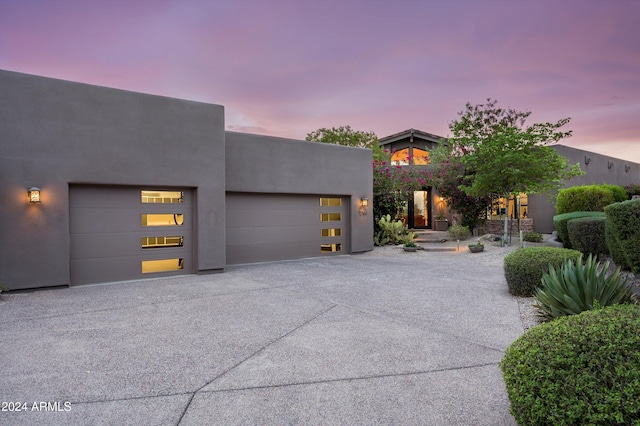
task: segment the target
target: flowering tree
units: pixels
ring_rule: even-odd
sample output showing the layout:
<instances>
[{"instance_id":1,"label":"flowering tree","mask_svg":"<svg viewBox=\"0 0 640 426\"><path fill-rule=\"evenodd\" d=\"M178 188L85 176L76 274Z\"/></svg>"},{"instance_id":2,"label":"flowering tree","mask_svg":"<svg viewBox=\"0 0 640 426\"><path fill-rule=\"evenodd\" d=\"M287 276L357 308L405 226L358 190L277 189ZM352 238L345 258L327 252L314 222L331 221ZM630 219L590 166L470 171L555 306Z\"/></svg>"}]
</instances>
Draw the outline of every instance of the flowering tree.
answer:
<instances>
[{"instance_id":1,"label":"flowering tree","mask_svg":"<svg viewBox=\"0 0 640 426\"><path fill-rule=\"evenodd\" d=\"M373 193L374 197L373 204L374 219L376 220L388 214L397 219L402 205L413 196L413 192L422 189L423 187L431 185L431 173L426 169L409 166L391 165L391 158L392 152L388 150L383 151L382 159L376 159L373 163Z\"/></svg>"},{"instance_id":2,"label":"flowering tree","mask_svg":"<svg viewBox=\"0 0 640 426\"><path fill-rule=\"evenodd\" d=\"M493 199L490 195L469 195L462 188L469 185L474 177L468 174L466 169L460 157L454 156L447 146L438 148L432 152L432 183L438 190L441 196L447 203L452 210L461 215L461 225L466 226L471 230L484 220L487 211L490 207Z\"/></svg>"}]
</instances>

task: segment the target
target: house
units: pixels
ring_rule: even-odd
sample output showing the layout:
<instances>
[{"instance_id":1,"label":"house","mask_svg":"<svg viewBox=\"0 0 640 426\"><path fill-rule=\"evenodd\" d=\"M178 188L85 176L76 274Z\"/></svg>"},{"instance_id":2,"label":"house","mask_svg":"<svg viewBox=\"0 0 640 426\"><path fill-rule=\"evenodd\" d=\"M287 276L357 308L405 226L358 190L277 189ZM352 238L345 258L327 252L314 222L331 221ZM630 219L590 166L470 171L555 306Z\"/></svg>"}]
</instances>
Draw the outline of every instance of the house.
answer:
<instances>
[{"instance_id":1,"label":"house","mask_svg":"<svg viewBox=\"0 0 640 426\"><path fill-rule=\"evenodd\" d=\"M624 186L633 183L640 184L640 164L558 144L552 146L572 164L580 163L581 167L585 174L567 181L563 187L605 183ZM538 194L534 195L520 194L510 204L510 210L506 212L506 204L504 199L498 200L487 215L488 220L481 226L480 233L500 233L499 219L500 215L506 213L513 218L520 217L521 230L545 233L554 232L553 217L555 213L555 201L547 194ZM442 143L446 143L446 138L414 129L410 129L380 139L380 145L393 153L391 158L392 164L408 166L428 167L429 152ZM405 222L410 228L434 229L436 224L435 218L443 214L451 220L451 213L439 195L437 188L427 187L414 192L413 199L409 200L402 215ZM517 225L517 220L512 223L514 230Z\"/></svg>"},{"instance_id":2,"label":"house","mask_svg":"<svg viewBox=\"0 0 640 426\"><path fill-rule=\"evenodd\" d=\"M0 70L0 180L3 189L0 193L0 283L12 290L109 282L153 277L218 272L233 264L365 252L373 249L373 208L366 200L372 199L372 155L370 150L226 131L223 106L138 93ZM31 189L35 199L27 198Z\"/></svg>"}]
</instances>

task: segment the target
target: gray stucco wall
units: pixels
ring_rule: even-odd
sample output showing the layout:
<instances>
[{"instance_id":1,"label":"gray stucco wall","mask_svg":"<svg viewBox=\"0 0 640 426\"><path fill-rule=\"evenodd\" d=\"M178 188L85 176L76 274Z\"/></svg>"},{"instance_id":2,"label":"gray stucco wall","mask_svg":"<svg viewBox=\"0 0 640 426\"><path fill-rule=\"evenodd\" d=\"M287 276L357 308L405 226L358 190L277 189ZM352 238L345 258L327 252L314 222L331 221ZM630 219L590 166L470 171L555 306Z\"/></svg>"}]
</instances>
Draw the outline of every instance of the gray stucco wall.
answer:
<instances>
[{"instance_id":1,"label":"gray stucco wall","mask_svg":"<svg viewBox=\"0 0 640 426\"><path fill-rule=\"evenodd\" d=\"M224 110L222 106L199 103L82 84L0 70L0 197L0 281L12 289L29 288L69 284L69 184L93 184L167 186L196 188L197 201L197 267L199 271L218 269L225 267L224 215L225 211ZM27 203L27 189L31 186L42 187L42 203L35 205Z\"/></svg>"},{"instance_id":2,"label":"gray stucco wall","mask_svg":"<svg viewBox=\"0 0 640 426\"><path fill-rule=\"evenodd\" d=\"M370 150L297 140L241 133L233 132L226 132L226 190L232 192L337 195L351 196L350 224L352 237L351 246L352 253L373 250L372 174L372 154ZM363 196L370 200L365 214L361 211L360 200Z\"/></svg>"},{"instance_id":3,"label":"gray stucco wall","mask_svg":"<svg viewBox=\"0 0 640 426\"><path fill-rule=\"evenodd\" d=\"M640 164L617 158L607 156L562 145L553 146L562 156L566 157L571 165L579 163L585 174L572 179L566 183L564 187L605 183L624 186L633 183L640 183ZM553 217L556 213L555 208L555 199L551 200L548 195L529 195L529 217L534 219L534 228L537 232L549 233L554 232ZM590 159L586 165L586 158Z\"/></svg>"}]
</instances>

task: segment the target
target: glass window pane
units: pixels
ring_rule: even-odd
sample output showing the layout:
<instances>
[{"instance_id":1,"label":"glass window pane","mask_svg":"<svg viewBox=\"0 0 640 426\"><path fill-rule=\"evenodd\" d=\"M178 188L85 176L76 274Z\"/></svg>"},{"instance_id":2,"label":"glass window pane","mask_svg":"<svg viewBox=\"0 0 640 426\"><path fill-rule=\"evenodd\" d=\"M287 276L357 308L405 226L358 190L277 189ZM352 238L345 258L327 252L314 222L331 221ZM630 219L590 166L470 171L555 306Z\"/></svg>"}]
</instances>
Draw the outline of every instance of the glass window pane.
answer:
<instances>
[{"instance_id":1,"label":"glass window pane","mask_svg":"<svg viewBox=\"0 0 640 426\"><path fill-rule=\"evenodd\" d=\"M429 164L430 161L429 156L429 152L428 151L416 148L413 148L413 164L416 165L425 165Z\"/></svg>"},{"instance_id":2,"label":"glass window pane","mask_svg":"<svg viewBox=\"0 0 640 426\"><path fill-rule=\"evenodd\" d=\"M409 150L408 148L404 148L394 152L391 157L391 164L394 165L409 165Z\"/></svg>"},{"instance_id":3,"label":"glass window pane","mask_svg":"<svg viewBox=\"0 0 640 426\"><path fill-rule=\"evenodd\" d=\"M342 248L342 244L338 243L334 244L321 244L321 252L341 252Z\"/></svg>"},{"instance_id":4,"label":"glass window pane","mask_svg":"<svg viewBox=\"0 0 640 426\"><path fill-rule=\"evenodd\" d=\"M184 214L141 214L141 222L142 226L180 226L184 224Z\"/></svg>"},{"instance_id":5,"label":"glass window pane","mask_svg":"<svg viewBox=\"0 0 640 426\"><path fill-rule=\"evenodd\" d=\"M179 191L160 191L142 190L141 193L141 203L183 203L184 199L184 193Z\"/></svg>"},{"instance_id":6,"label":"glass window pane","mask_svg":"<svg viewBox=\"0 0 640 426\"><path fill-rule=\"evenodd\" d=\"M326 229L321 229L321 236L324 237L336 237L341 236L341 228L324 228Z\"/></svg>"},{"instance_id":7,"label":"glass window pane","mask_svg":"<svg viewBox=\"0 0 640 426\"><path fill-rule=\"evenodd\" d=\"M159 236L157 237L141 237L141 247L144 249L152 248L171 247L183 247L184 243L184 236Z\"/></svg>"},{"instance_id":8,"label":"glass window pane","mask_svg":"<svg viewBox=\"0 0 640 426\"><path fill-rule=\"evenodd\" d=\"M339 213L321 213L320 216L320 221L323 222L336 221L340 221L341 219L341 214Z\"/></svg>"},{"instance_id":9,"label":"glass window pane","mask_svg":"<svg viewBox=\"0 0 640 426\"><path fill-rule=\"evenodd\" d=\"M148 273L153 273L180 270L184 269L184 259L180 258L175 258L171 259L151 260L146 260L141 262L142 272L143 274Z\"/></svg>"},{"instance_id":10,"label":"glass window pane","mask_svg":"<svg viewBox=\"0 0 640 426\"><path fill-rule=\"evenodd\" d=\"M340 198L320 198L320 206L342 206L342 199Z\"/></svg>"}]
</instances>

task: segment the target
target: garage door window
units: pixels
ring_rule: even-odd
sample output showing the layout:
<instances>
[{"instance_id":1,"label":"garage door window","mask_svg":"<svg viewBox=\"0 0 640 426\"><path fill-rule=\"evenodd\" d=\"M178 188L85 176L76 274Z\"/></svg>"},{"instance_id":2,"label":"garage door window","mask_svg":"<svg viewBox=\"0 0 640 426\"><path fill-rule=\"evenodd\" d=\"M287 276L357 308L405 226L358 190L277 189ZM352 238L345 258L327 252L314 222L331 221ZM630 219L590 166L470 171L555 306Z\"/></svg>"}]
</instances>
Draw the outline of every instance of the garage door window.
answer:
<instances>
[{"instance_id":1,"label":"garage door window","mask_svg":"<svg viewBox=\"0 0 640 426\"><path fill-rule=\"evenodd\" d=\"M157 191L141 190L141 203L156 203L169 204L184 203L184 192L176 191Z\"/></svg>"},{"instance_id":2,"label":"garage door window","mask_svg":"<svg viewBox=\"0 0 640 426\"><path fill-rule=\"evenodd\" d=\"M321 252L341 252L342 250L342 244L338 243L333 243L335 244L321 244Z\"/></svg>"},{"instance_id":3,"label":"garage door window","mask_svg":"<svg viewBox=\"0 0 640 426\"><path fill-rule=\"evenodd\" d=\"M320 216L320 221L322 222L341 221L341 214L339 213L321 213Z\"/></svg>"},{"instance_id":4,"label":"garage door window","mask_svg":"<svg viewBox=\"0 0 640 426\"><path fill-rule=\"evenodd\" d=\"M141 248L144 249L156 248L177 247L183 247L184 243L184 236L158 236L156 237L141 237Z\"/></svg>"},{"instance_id":5,"label":"garage door window","mask_svg":"<svg viewBox=\"0 0 640 426\"><path fill-rule=\"evenodd\" d=\"M184 224L184 214L141 214L141 220L142 226L180 226Z\"/></svg>"},{"instance_id":6,"label":"garage door window","mask_svg":"<svg viewBox=\"0 0 640 426\"><path fill-rule=\"evenodd\" d=\"M181 270L184 269L184 258L174 258L172 259L148 260L142 261L142 274Z\"/></svg>"},{"instance_id":7,"label":"garage door window","mask_svg":"<svg viewBox=\"0 0 640 426\"><path fill-rule=\"evenodd\" d=\"M320 206L342 206L342 199L340 198L327 198L321 197L320 200Z\"/></svg>"}]
</instances>

